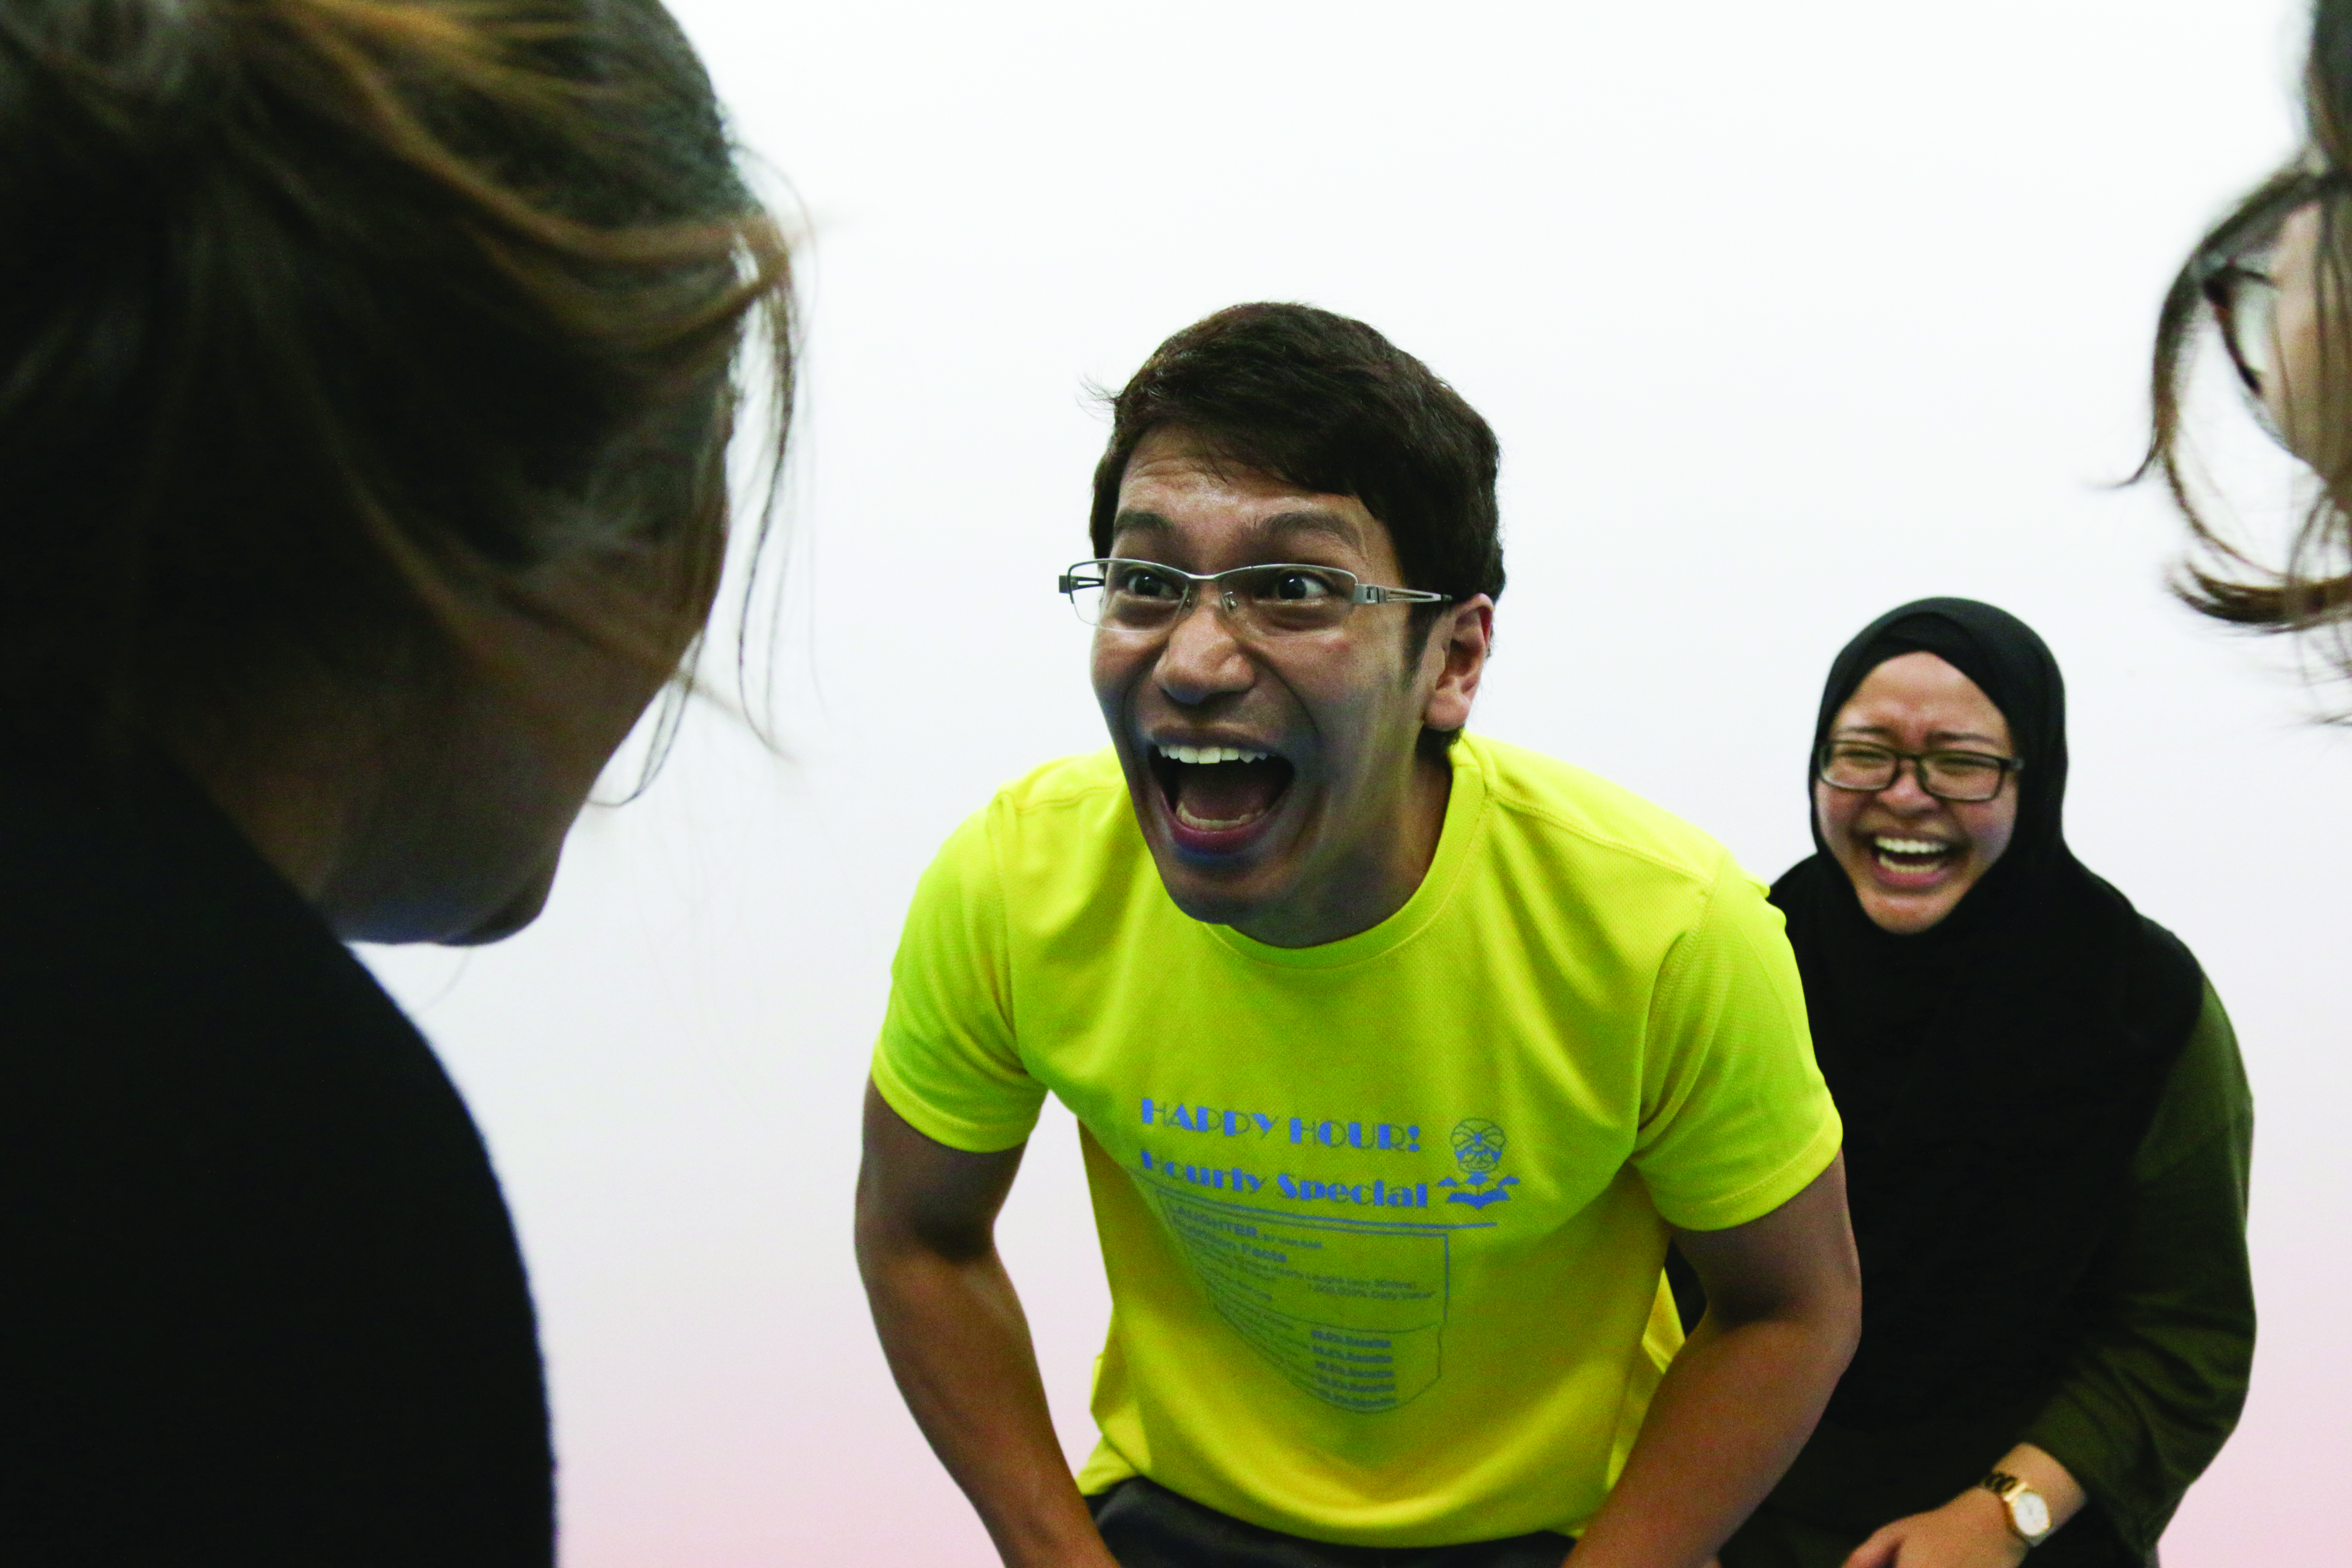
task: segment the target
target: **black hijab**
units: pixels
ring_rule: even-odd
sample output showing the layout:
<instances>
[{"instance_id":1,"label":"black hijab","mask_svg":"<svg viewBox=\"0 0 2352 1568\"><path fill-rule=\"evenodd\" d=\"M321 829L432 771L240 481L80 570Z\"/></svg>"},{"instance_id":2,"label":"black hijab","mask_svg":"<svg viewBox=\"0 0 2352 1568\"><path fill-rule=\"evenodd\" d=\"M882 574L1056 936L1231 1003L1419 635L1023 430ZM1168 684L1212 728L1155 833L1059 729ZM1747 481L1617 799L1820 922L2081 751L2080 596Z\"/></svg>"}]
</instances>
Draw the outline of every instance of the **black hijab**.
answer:
<instances>
[{"instance_id":1,"label":"black hijab","mask_svg":"<svg viewBox=\"0 0 2352 1568\"><path fill-rule=\"evenodd\" d=\"M2165 1079L2202 1008L2203 975L2185 946L2077 860L2064 841L2062 816L2067 769L2063 679L2047 646L2015 616L1972 600L1932 597L1898 607L1867 626L1833 662L1819 712L1812 755L1865 676L1889 658L1924 649L1971 679L2005 715L2020 759L2018 821L2009 847L1945 920L1917 935L1891 935L1870 920L1814 824L1815 852L1773 886L1801 973L1819 1060L1844 1120L1849 1195L1864 1286L1864 1339L1830 1406L1830 1419L1862 1429L2039 1402L2055 1385L2095 1292L2099 1257L2118 1219L2132 1155L2148 1126Z\"/></svg>"}]
</instances>

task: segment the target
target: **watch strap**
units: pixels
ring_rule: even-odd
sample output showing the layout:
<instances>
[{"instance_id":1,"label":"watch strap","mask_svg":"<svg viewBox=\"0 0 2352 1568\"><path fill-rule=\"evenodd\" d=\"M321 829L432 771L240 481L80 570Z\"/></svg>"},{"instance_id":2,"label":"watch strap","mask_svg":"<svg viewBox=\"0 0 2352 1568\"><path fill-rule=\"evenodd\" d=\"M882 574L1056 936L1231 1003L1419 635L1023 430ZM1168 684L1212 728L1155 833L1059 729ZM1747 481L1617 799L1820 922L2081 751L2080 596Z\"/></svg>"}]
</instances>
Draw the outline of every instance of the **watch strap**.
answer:
<instances>
[{"instance_id":1,"label":"watch strap","mask_svg":"<svg viewBox=\"0 0 2352 1568\"><path fill-rule=\"evenodd\" d=\"M2050 1536L2053 1528L2049 1522L2046 1501L2039 1511L2043 1523L2038 1531L2028 1531L2020 1521L2019 1499L2022 1494L2042 1502L2041 1495L2021 1479L1996 1469L1979 1482L1980 1488L1994 1494L2002 1503L2007 1524L2011 1533L2030 1548L2039 1545Z\"/></svg>"}]
</instances>

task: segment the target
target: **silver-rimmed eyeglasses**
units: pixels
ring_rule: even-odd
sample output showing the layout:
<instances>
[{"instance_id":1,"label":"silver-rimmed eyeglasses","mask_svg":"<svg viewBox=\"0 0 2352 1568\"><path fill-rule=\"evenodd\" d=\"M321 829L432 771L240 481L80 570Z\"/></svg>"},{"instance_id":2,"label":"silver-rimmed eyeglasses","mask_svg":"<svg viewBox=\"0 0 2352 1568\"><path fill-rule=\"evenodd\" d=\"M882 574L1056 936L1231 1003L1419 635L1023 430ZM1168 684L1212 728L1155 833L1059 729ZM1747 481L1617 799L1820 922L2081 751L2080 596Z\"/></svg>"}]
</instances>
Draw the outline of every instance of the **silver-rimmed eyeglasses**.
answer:
<instances>
[{"instance_id":1,"label":"silver-rimmed eyeglasses","mask_svg":"<svg viewBox=\"0 0 2352 1568\"><path fill-rule=\"evenodd\" d=\"M1823 745L1817 759L1816 774L1821 783L1840 790L1873 793L1894 786L1905 763L1910 763L1923 792L1942 800L1967 803L1990 801L1999 796L2008 775L2023 768L2019 759L1964 750L1942 750L1913 754L1873 742L1835 739Z\"/></svg>"},{"instance_id":2,"label":"silver-rimmed eyeglasses","mask_svg":"<svg viewBox=\"0 0 2352 1568\"><path fill-rule=\"evenodd\" d=\"M1251 565L1209 574L1192 574L1159 563L1109 557L1076 563L1059 577L1058 589L1068 596L1081 621L1108 630L1142 633L1167 629L1187 614L1205 589L1223 614L1239 628L1264 635L1283 636L1329 629L1345 620L1359 605L1393 603L1438 604L1452 602L1449 595L1367 584L1347 571L1325 566L1288 563Z\"/></svg>"}]
</instances>

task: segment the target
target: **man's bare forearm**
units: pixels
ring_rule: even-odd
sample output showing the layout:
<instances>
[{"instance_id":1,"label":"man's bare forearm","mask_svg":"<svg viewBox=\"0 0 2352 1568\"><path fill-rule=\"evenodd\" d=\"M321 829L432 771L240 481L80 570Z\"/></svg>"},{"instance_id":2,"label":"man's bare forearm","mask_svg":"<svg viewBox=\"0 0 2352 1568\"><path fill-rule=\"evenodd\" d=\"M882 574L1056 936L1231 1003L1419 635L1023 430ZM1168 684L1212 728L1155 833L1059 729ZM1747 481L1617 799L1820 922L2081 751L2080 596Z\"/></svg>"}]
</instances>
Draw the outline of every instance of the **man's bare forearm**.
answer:
<instances>
[{"instance_id":1,"label":"man's bare forearm","mask_svg":"<svg viewBox=\"0 0 2352 1568\"><path fill-rule=\"evenodd\" d=\"M1765 1320L1695 1336L1670 1367L1654 1399L1638 1441L1611 1497L1585 1532L1574 1555L1577 1568L1700 1568L1761 1500L1801 1449L1851 1352L1850 1341L1835 1328Z\"/></svg>"},{"instance_id":2,"label":"man's bare forearm","mask_svg":"<svg viewBox=\"0 0 2352 1568\"><path fill-rule=\"evenodd\" d=\"M1054 1432L1026 1323L1010 1280L992 1250L983 1258L961 1262L906 1251L868 1267L868 1293L889 1365L915 1418L946 1468L971 1500L1007 1564L1084 1568L1112 1564L1075 1485Z\"/></svg>"},{"instance_id":3,"label":"man's bare forearm","mask_svg":"<svg viewBox=\"0 0 2352 1568\"><path fill-rule=\"evenodd\" d=\"M992 1219L1019 1161L1018 1150L997 1155L965 1155L928 1140L901 1120L869 1088L866 1112L866 1155L857 1188L857 1258L886 1358L914 1417L946 1468L969 1497L1009 1568L1116 1568L1073 1481L1052 1423L1024 1314L992 1241Z\"/></svg>"},{"instance_id":4,"label":"man's bare forearm","mask_svg":"<svg viewBox=\"0 0 2352 1568\"><path fill-rule=\"evenodd\" d=\"M1794 1197L1764 1218L1723 1232L1680 1232L1679 1242L1708 1291L1708 1312L1661 1381L1622 1475L1580 1541L1574 1568L1701 1568L1778 1480L1808 1438L1854 1350L1859 1335L1859 1271L1846 1219L1842 1157Z\"/></svg>"}]
</instances>

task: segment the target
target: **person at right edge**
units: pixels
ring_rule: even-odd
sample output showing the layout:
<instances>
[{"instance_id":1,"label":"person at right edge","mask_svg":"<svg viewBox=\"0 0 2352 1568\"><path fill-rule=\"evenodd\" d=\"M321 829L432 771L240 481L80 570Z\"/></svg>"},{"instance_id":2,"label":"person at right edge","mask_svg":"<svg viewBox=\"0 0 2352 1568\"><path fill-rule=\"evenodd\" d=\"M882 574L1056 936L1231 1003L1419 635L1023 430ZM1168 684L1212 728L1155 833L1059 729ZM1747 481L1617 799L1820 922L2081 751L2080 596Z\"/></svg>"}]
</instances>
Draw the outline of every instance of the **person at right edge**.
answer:
<instances>
[{"instance_id":1,"label":"person at right edge","mask_svg":"<svg viewBox=\"0 0 2352 1568\"><path fill-rule=\"evenodd\" d=\"M2165 1523L2235 1426L2247 1387L2255 1321L2244 1235L2252 1108L2237 1046L2220 1001L2187 948L2074 858L2061 828L2068 767L2061 672L2042 638L2007 612L1963 598L1929 598L1897 607L1865 628L1834 661L1818 715L1811 775L1816 850L1772 888L1799 963L1820 1064L1844 1120L1851 1209L1864 1277L1864 1337L1815 1433L1766 1502L1720 1552L1723 1568L2116 1568L2153 1563ZM1686 1313L1697 1293L1675 1268Z\"/></svg>"},{"instance_id":2,"label":"person at right edge","mask_svg":"<svg viewBox=\"0 0 2352 1568\"><path fill-rule=\"evenodd\" d=\"M2172 586L2191 607L2223 623L2263 634L2311 634L2317 676L2352 678L2352 571L2346 565L2352 535L2352 334L2345 305L2352 297L2352 252L2345 220L2352 180L2352 0L2316 0L2304 79L2305 141L2290 159L2210 227L2170 284L2158 319L2151 376L2152 441L2137 478L2160 478L2180 506L2192 530L2193 553ZM2189 388L2210 321L2255 417L2317 480L2291 545L2275 560L2231 537L2212 516L2185 451Z\"/></svg>"}]
</instances>

